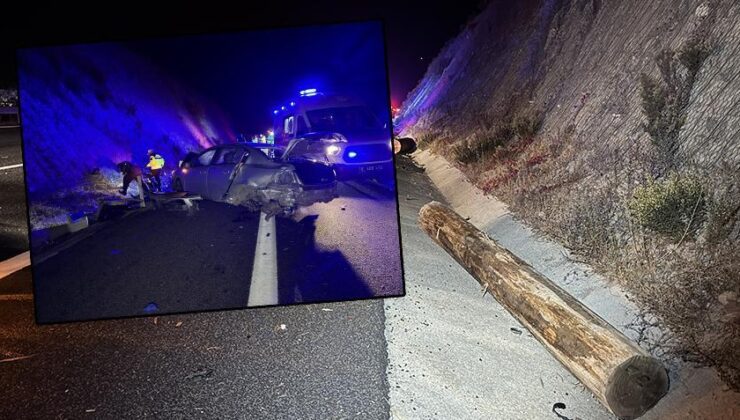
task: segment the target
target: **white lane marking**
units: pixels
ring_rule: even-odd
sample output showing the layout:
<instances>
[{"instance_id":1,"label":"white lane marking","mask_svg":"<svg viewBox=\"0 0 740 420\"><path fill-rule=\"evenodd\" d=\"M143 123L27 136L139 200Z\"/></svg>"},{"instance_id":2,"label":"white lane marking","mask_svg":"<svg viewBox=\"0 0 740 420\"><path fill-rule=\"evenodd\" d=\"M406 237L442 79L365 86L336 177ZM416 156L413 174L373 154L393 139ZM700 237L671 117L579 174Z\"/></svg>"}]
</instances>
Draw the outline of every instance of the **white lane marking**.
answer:
<instances>
[{"instance_id":1,"label":"white lane marking","mask_svg":"<svg viewBox=\"0 0 740 420\"><path fill-rule=\"evenodd\" d=\"M29 355L25 356L19 356L3 359L0 360L0 364L1 363L16 361L28 359L34 356L35 355Z\"/></svg>"},{"instance_id":2,"label":"white lane marking","mask_svg":"<svg viewBox=\"0 0 740 420\"><path fill-rule=\"evenodd\" d=\"M23 163L19 163L21 164L17 164L6 166L0 167L0 170L6 170L18 168L23 166Z\"/></svg>"},{"instance_id":3,"label":"white lane marking","mask_svg":"<svg viewBox=\"0 0 740 420\"><path fill-rule=\"evenodd\" d=\"M13 273L22 269L30 265L30 250L20 254L6 260L0 262L0 279L8 276Z\"/></svg>"},{"instance_id":4,"label":"white lane marking","mask_svg":"<svg viewBox=\"0 0 740 420\"><path fill-rule=\"evenodd\" d=\"M29 301L33 300L33 294L7 294L3 295L0 295L0 301Z\"/></svg>"},{"instance_id":5,"label":"white lane marking","mask_svg":"<svg viewBox=\"0 0 740 420\"><path fill-rule=\"evenodd\" d=\"M265 214L260 212L260 219L257 237L251 282L247 306L253 306L276 305L278 301L277 268L276 225L275 216L271 217L269 221L265 221Z\"/></svg>"}]
</instances>

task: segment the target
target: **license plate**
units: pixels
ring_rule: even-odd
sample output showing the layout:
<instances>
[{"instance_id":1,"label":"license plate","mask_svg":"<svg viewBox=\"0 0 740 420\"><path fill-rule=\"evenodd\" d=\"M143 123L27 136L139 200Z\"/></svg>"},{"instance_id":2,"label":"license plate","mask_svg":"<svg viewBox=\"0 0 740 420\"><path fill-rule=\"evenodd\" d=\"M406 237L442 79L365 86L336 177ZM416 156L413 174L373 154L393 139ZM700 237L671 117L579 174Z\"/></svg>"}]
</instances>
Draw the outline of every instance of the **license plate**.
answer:
<instances>
[{"instance_id":1,"label":"license plate","mask_svg":"<svg viewBox=\"0 0 740 420\"><path fill-rule=\"evenodd\" d=\"M382 170L383 166L381 165L368 165L370 166L365 166L360 169L364 172L378 171Z\"/></svg>"}]
</instances>

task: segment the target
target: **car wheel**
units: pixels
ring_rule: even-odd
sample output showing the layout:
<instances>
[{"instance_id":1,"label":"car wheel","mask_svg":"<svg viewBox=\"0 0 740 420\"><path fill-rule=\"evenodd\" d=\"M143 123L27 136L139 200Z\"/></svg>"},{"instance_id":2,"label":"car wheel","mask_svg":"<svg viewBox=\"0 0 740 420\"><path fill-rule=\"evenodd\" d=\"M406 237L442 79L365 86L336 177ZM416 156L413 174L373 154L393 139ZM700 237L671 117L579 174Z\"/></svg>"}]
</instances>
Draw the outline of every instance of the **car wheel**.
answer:
<instances>
[{"instance_id":1,"label":"car wheel","mask_svg":"<svg viewBox=\"0 0 740 420\"><path fill-rule=\"evenodd\" d=\"M177 192L182 192L184 191L182 183L180 179L176 179L174 183L174 190Z\"/></svg>"}]
</instances>

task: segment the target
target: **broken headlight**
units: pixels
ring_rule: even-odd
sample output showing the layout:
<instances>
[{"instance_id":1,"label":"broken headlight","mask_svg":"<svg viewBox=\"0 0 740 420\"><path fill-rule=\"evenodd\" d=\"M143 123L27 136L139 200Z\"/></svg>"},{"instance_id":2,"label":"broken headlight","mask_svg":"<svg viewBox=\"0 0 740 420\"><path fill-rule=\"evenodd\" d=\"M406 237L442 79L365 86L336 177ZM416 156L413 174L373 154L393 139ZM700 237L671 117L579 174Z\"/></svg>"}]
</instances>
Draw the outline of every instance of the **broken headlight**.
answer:
<instances>
[{"instance_id":1,"label":"broken headlight","mask_svg":"<svg viewBox=\"0 0 740 420\"><path fill-rule=\"evenodd\" d=\"M331 133L321 138L321 142L326 146L324 150L327 156L335 156L339 155L342 151L344 146L347 142L347 138L339 133Z\"/></svg>"}]
</instances>

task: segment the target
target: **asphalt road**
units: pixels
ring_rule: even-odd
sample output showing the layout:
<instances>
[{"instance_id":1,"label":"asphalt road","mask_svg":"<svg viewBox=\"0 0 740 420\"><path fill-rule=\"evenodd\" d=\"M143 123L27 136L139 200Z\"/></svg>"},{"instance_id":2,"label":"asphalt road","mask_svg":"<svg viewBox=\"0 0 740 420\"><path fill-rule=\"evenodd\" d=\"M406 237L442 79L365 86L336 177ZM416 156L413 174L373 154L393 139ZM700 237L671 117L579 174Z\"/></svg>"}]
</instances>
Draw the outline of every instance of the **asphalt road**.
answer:
<instances>
[{"instance_id":1,"label":"asphalt road","mask_svg":"<svg viewBox=\"0 0 740 420\"><path fill-rule=\"evenodd\" d=\"M0 418L352 418L375 419L387 418L389 407L387 399L388 385L385 375L387 357L384 342L384 316L382 300L200 313L152 318L138 318L40 326L34 325L31 301L0 301L0 361L0 384Z\"/></svg>"},{"instance_id":2,"label":"asphalt road","mask_svg":"<svg viewBox=\"0 0 740 420\"><path fill-rule=\"evenodd\" d=\"M510 315L489 296L483 296L477 283L417 226L418 208L432 199L443 200L423 172L401 159L399 167L399 192L407 289L405 298L265 308L39 326L34 324L28 269L0 280L0 403L0 418L355 418L364 419L463 418L562 419L551 410L556 401L568 404L562 413L569 418L608 419L613 417Z\"/></svg>"},{"instance_id":3,"label":"asphalt road","mask_svg":"<svg viewBox=\"0 0 740 420\"><path fill-rule=\"evenodd\" d=\"M203 202L200 210L191 216L181 211L147 211L111 222L85 239L34 266L34 285L37 309L37 321L42 322L53 322L214 309L220 309L244 307L248 296L257 231L258 215L237 207L221 203Z\"/></svg>"},{"instance_id":4,"label":"asphalt road","mask_svg":"<svg viewBox=\"0 0 740 420\"><path fill-rule=\"evenodd\" d=\"M202 201L199 210L192 215L179 211L146 211L110 222L87 237L34 265L34 284L38 322L47 323L154 314L168 314L192 311L243 308L250 297L254 263L262 255L255 255L257 236L266 234L258 229L259 215L242 208L221 203ZM342 183L339 187L340 197L329 203L321 203L301 210L291 219L277 218L275 238L265 238L275 242L277 263L277 300L266 304L312 303L402 295L403 291L395 199L395 195L386 190L368 185Z\"/></svg>"},{"instance_id":5,"label":"asphalt road","mask_svg":"<svg viewBox=\"0 0 740 420\"><path fill-rule=\"evenodd\" d=\"M26 208L25 203L25 192L23 184L23 167L13 167L22 162L20 128L14 128L0 127L0 168L11 167L7 169L0 169L0 261L18 254L28 249Z\"/></svg>"},{"instance_id":6,"label":"asphalt road","mask_svg":"<svg viewBox=\"0 0 740 420\"><path fill-rule=\"evenodd\" d=\"M277 220L280 302L308 301L312 302L341 299L397 296L403 294L398 221L395 194L369 183L352 182L338 184L339 197L328 203L322 203L299 209L293 220ZM297 219L299 228L293 227Z\"/></svg>"},{"instance_id":7,"label":"asphalt road","mask_svg":"<svg viewBox=\"0 0 740 420\"><path fill-rule=\"evenodd\" d=\"M389 417L385 318L382 300L361 300L348 302L249 309L47 325L35 325L29 268L0 280L0 401L0 418L345 418L384 419ZM177 244L193 238L202 240L197 251L178 256L190 270L210 258L230 258L253 246L248 233L257 222L255 215L250 215L237 208L216 203L203 203L203 210L193 217L205 217L204 223L191 223L185 214L148 212L132 218L127 225L114 224L89 238L94 241L62 252L88 252L111 272L99 278L116 279L115 270L137 265L151 250L132 246L147 230L134 227L152 217L169 219L171 224L188 224L192 230L178 230L182 236L166 238L159 252L176 254ZM301 263L314 252L336 265L340 256L343 263L326 271L350 269L356 276L372 276L378 268L362 260L373 248L362 243L370 235L381 233L378 242L399 240L390 226L373 225L359 226L354 219L370 221L380 212L395 211L373 186L341 185L341 196L336 202L302 210L295 220L307 220L290 240L284 239L288 221L278 223L278 242ZM199 293L161 290L160 279L144 285L138 296L127 296L138 305L154 298L164 310L173 302L202 295L201 303L214 295L245 296L247 289L224 291L208 278L193 276L185 283ZM298 291L305 298L321 292L332 284L306 287L296 270L280 270L283 279L288 272L300 277L281 289L281 296ZM53 262L45 269L85 275L86 268L80 264ZM344 287L344 293L360 290L400 291L381 282L366 282L363 287ZM201 235L227 235L219 239L236 250L214 249ZM38 297L51 303L66 293L63 287L54 287L48 295ZM351 222L355 233L343 237L333 234L339 225ZM116 236L98 234L125 227L128 234ZM161 268L154 263L141 268L161 276ZM213 262L201 269L220 274L221 269ZM67 286L92 298L89 292L81 291L82 283ZM83 298L76 314L87 314ZM109 293L116 288L109 284L99 291ZM299 246L310 251L302 255L295 251ZM385 260L378 265L394 267ZM161 230L147 233L161 236ZM305 247L307 237L313 246ZM249 263L243 257L244 270Z\"/></svg>"}]
</instances>

